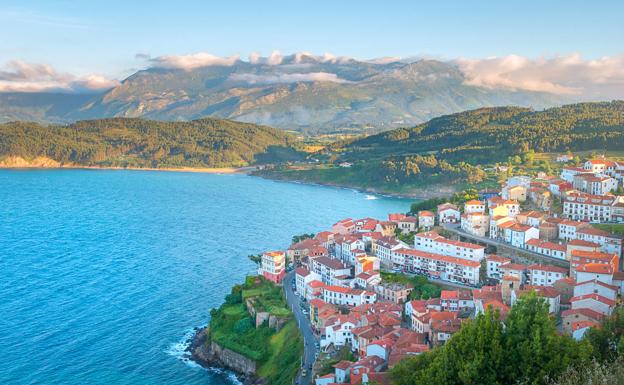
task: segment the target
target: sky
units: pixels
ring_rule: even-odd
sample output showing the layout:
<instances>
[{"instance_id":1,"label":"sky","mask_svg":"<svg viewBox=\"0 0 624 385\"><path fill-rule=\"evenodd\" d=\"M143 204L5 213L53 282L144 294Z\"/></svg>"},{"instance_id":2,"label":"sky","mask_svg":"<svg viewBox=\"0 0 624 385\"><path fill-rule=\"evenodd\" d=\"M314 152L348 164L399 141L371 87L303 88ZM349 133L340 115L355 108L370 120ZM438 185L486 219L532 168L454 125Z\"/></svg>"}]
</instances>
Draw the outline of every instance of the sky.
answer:
<instances>
[{"instance_id":1,"label":"sky","mask_svg":"<svg viewBox=\"0 0 624 385\"><path fill-rule=\"evenodd\" d=\"M107 85L106 79L120 79L153 64L148 58L202 53L219 56L238 55L245 60L252 51L268 57L275 49L283 54L308 51L321 55L325 52L362 59L390 56L406 57L421 56L451 60L491 60L512 57L534 61L573 57L586 62L616 58L618 66L624 53L624 1L536 1L532 0L484 1L318 1L137 1L100 0L82 1L0 1L0 91L5 80L25 68L22 64L44 66L38 68L47 74L51 71L78 86ZM465 67L480 67L480 62Z\"/></svg>"}]
</instances>

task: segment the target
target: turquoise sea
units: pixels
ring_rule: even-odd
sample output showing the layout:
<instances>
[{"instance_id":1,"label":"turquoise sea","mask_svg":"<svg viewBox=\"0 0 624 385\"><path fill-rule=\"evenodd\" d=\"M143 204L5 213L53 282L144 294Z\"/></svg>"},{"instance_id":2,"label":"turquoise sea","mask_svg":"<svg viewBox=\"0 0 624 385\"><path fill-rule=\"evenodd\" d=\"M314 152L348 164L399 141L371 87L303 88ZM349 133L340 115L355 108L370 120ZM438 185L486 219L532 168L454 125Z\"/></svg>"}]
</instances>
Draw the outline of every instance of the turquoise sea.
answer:
<instances>
[{"instance_id":1,"label":"turquoise sea","mask_svg":"<svg viewBox=\"0 0 624 385\"><path fill-rule=\"evenodd\" d=\"M227 384L236 381L227 373L203 369L183 359L184 343L194 327L207 323L210 308L219 306L230 287L255 270L246 255L269 249L286 248L293 234L321 231L342 217L385 216L388 212L407 211L410 201L362 194L351 190L271 181L244 175L223 175L171 172L94 170L0 170L0 384Z\"/></svg>"}]
</instances>

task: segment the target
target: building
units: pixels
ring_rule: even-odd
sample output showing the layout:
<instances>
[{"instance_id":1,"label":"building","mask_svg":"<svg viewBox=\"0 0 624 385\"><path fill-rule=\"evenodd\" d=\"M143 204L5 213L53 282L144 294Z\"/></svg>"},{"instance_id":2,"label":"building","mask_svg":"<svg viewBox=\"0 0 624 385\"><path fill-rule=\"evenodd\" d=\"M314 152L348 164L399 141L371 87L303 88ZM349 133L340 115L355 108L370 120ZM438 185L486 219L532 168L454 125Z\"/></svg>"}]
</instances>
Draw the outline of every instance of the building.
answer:
<instances>
[{"instance_id":1,"label":"building","mask_svg":"<svg viewBox=\"0 0 624 385\"><path fill-rule=\"evenodd\" d=\"M408 247L408 245L392 236L387 237L383 237L379 239L373 241L372 246L372 253L379 259L382 266L390 268L394 268L393 255L393 251L403 248Z\"/></svg>"},{"instance_id":2,"label":"building","mask_svg":"<svg viewBox=\"0 0 624 385\"><path fill-rule=\"evenodd\" d=\"M563 216L570 219L594 222L611 222L612 218L613 206L619 202L614 196L593 195L585 193L573 192L564 195L563 210Z\"/></svg>"},{"instance_id":3,"label":"building","mask_svg":"<svg viewBox=\"0 0 624 385\"><path fill-rule=\"evenodd\" d=\"M320 276L315 273L310 272L309 270L303 267L298 267L295 272L295 285L297 293L301 296L305 296L305 290L307 285L312 281L316 280L320 281Z\"/></svg>"},{"instance_id":4,"label":"building","mask_svg":"<svg viewBox=\"0 0 624 385\"><path fill-rule=\"evenodd\" d=\"M332 225L332 231L333 233L342 234L346 234L353 233L355 230L355 224L351 218L347 218L340 221Z\"/></svg>"},{"instance_id":5,"label":"building","mask_svg":"<svg viewBox=\"0 0 624 385\"><path fill-rule=\"evenodd\" d=\"M459 223L461 214L458 207L456 205L449 203L445 203L437 206L437 210L438 216L438 221L440 224L449 223Z\"/></svg>"},{"instance_id":6,"label":"building","mask_svg":"<svg viewBox=\"0 0 624 385\"><path fill-rule=\"evenodd\" d=\"M501 273L500 266L511 262L512 259L492 254L486 256L486 260L487 278L498 279L502 277Z\"/></svg>"},{"instance_id":7,"label":"building","mask_svg":"<svg viewBox=\"0 0 624 385\"><path fill-rule=\"evenodd\" d=\"M442 290L440 299L442 311L460 312L471 311L474 307L474 303L473 299L472 292L464 290Z\"/></svg>"},{"instance_id":8,"label":"building","mask_svg":"<svg viewBox=\"0 0 624 385\"><path fill-rule=\"evenodd\" d=\"M485 211L485 203L478 200L471 200L464 203L464 213L484 213Z\"/></svg>"},{"instance_id":9,"label":"building","mask_svg":"<svg viewBox=\"0 0 624 385\"><path fill-rule=\"evenodd\" d=\"M418 212L418 224L419 228L426 230L430 230L435 224L435 216L433 212L425 210Z\"/></svg>"},{"instance_id":10,"label":"building","mask_svg":"<svg viewBox=\"0 0 624 385\"><path fill-rule=\"evenodd\" d=\"M517 223L514 225L504 229L504 241L514 246L520 248L526 248L527 242L532 239L539 239L539 230L533 227L528 225L524 225Z\"/></svg>"},{"instance_id":11,"label":"building","mask_svg":"<svg viewBox=\"0 0 624 385\"><path fill-rule=\"evenodd\" d=\"M589 223L577 221L572 220L564 219L557 224L559 237L560 239L569 241L574 239L578 239L577 235L577 231L581 229L589 227Z\"/></svg>"},{"instance_id":12,"label":"building","mask_svg":"<svg viewBox=\"0 0 624 385\"><path fill-rule=\"evenodd\" d=\"M563 330L568 334L572 334L573 330L573 324L577 322L588 321L596 322L597 323L601 323L605 315L594 310L587 308L579 308L575 309L566 310L561 313L562 319Z\"/></svg>"},{"instance_id":13,"label":"building","mask_svg":"<svg viewBox=\"0 0 624 385\"><path fill-rule=\"evenodd\" d=\"M528 187L524 185L516 185L514 186L505 186L501 191L501 197L506 200L514 200L520 202L525 202L527 198Z\"/></svg>"},{"instance_id":14,"label":"building","mask_svg":"<svg viewBox=\"0 0 624 385\"><path fill-rule=\"evenodd\" d=\"M275 251L271 252L266 252L262 254L260 273L263 276L268 280L277 284L280 284L285 274L286 256L284 252L280 251Z\"/></svg>"},{"instance_id":15,"label":"building","mask_svg":"<svg viewBox=\"0 0 624 385\"><path fill-rule=\"evenodd\" d=\"M531 285L540 286L553 286L555 282L567 276L568 269L555 266L547 265L531 265L527 268L529 276L529 281Z\"/></svg>"},{"instance_id":16,"label":"building","mask_svg":"<svg viewBox=\"0 0 624 385\"><path fill-rule=\"evenodd\" d=\"M533 238L526 242L526 247L527 249L536 253L560 259L566 259L567 246L564 244L555 243L541 240L537 238Z\"/></svg>"},{"instance_id":17,"label":"building","mask_svg":"<svg viewBox=\"0 0 624 385\"><path fill-rule=\"evenodd\" d=\"M620 257L622 257L623 244L622 235L612 234L606 231L592 227L586 227L576 231L577 239L589 242L600 244L600 250L606 253L616 254Z\"/></svg>"},{"instance_id":18,"label":"building","mask_svg":"<svg viewBox=\"0 0 624 385\"><path fill-rule=\"evenodd\" d=\"M349 276L351 273L351 269L338 260L327 257L319 257L311 260L311 271L321 277L321 281L326 285L336 285L340 282L340 277Z\"/></svg>"},{"instance_id":19,"label":"building","mask_svg":"<svg viewBox=\"0 0 624 385\"><path fill-rule=\"evenodd\" d=\"M382 282L374 287L374 290L379 300L390 301L399 304L405 303L407 301L409 294L413 289L412 285L399 284L401 283Z\"/></svg>"},{"instance_id":20,"label":"building","mask_svg":"<svg viewBox=\"0 0 624 385\"><path fill-rule=\"evenodd\" d=\"M571 304L571 308L574 310L579 309L589 309L604 315L610 315L612 311L616 304L615 300L611 300L598 294L592 293L593 294L588 294L574 297L570 300Z\"/></svg>"},{"instance_id":21,"label":"building","mask_svg":"<svg viewBox=\"0 0 624 385\"><path fill-rule=\"evenodd\" d=\"M439 279L472 285L477 285L479 281L479 276L480 262L472 260L427 252L419 250L409 249L401 249L394 252L401 255L405 261L405 269L409 272L430 276L434 279Z\"/></svg>"},{"instance_id":22,"label":"building","mask_svg":"<svg viewBox=\"0 0 624 385\"><path fill-rule=\"evenodd\" d=\"M323 287L322 296L323 301L332 304L340 306L359 306L363 304L372 304L376 302L376 293L361 289L355 289L332 285Z\"/></svg>"},{"instance_id":23,"label":"building","mask_svg":"<svg viewBox=\"0 0 624 385\"><path fill-rule=\"evenodd\" d=\"M485 247L480 245L465 242L450 240L433 231L416 234L414 238L414 249L432 253L438 254L474 261L481 261L485 256Z\"/></svg>"},{"instance_id":24,"label":"building","mask_svg":"<svg viewBox=\"0 0 624 385\"><path fill-rule=\"evenodd\" d=\"M485 237L489 228L489 216L479 212L474 212L470 213L465 213L461 215L461 229L467 233L483 237Z\"/></svg>"},{"instance_id":25,"label":"building","mask_svg":"<svg viewBox=\"0 0 624 385\"><path fill-rule=\"evenodd\" d=\"M419 218L412 216L405 216L405 217L397 221L398 228L400 229L403 234L407 234L409 233L416 232L418 229Z\"/></svg>"},{"instance_id":26,"label":"building","mask_svg":"<svg viewBox=\"0 0 624 385\"><path fill-rule=\"evenodd\" d=\"M596 195L605 195L617 189L617 180L605 175L595 175L591 173L582 173L574 176L573 181L573 188L586 193Z\"/></svg>"},{"instance_id":27,"label":"building","mask_svg":"<svg viewBox=\"0 0 624 385\"><path fill-rule=\"evenodd\" d=\"M582 281L593 279L591 276L592 272L588 271L589 267L585 266L584 270L591 275L584 278L577 278L577 272L585 265L592 265L591 269L596 270L595 274L613 274L614 272L619 270L619 258L616 254L612 254L600 252L579 250L573 250L571 254L570 263L570 275ZM605 282L611 285L611 279L602 282ZM600 269L598 267L602 265Z\"/></svg>"}]
</instances>

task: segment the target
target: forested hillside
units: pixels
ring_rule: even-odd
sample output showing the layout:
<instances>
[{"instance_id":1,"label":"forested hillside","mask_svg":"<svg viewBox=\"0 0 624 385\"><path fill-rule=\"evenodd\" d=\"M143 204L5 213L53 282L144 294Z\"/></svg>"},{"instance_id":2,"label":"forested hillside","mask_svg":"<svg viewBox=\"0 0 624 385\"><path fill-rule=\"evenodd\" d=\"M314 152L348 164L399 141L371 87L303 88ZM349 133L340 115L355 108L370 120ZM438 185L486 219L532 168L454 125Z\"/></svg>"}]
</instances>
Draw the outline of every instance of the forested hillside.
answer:
<instances>
[{"instance_id":1,"label":"forested hillside","mask_svg":"<svg viewBox=\"0 0 624 385\"><path fill-rule=\"evenodd\" d=\"M409 193L413 190L433 185L443 185L446 189L459 184L472 184L482 182L488 177L482 166L500 162L511 165L510 159L518 158L514 165L524 161L533 153L579 151L624 151L624 101L576 104L539 111L518 107L502 107L478 109L440 117L414 127L397 129L352 141L337 142L327 147L316 156L324 162L320 166L296 169L284 167L264 172L272 177L355 187L385 192Z\"/></svg>"},{"instance_id":2,"label":"forested hillside","mask_svg":"<svg viewBox=\"0 0 624 385\"><path fill-rule=\"evenodd\" d=\"M295 138L280 130L269 127L210 118L184 122L165 122L140 119L116 118L108 119L81 121L68 125L54 125L46 126L29 122L13 122L0 125L0 160L11 155L30 159L42 156L63 163L94 166L148 167L212 167L243 166L258 162L268 162L297 157L297 152L289 146Z\"/></svg>"}]
</instances>

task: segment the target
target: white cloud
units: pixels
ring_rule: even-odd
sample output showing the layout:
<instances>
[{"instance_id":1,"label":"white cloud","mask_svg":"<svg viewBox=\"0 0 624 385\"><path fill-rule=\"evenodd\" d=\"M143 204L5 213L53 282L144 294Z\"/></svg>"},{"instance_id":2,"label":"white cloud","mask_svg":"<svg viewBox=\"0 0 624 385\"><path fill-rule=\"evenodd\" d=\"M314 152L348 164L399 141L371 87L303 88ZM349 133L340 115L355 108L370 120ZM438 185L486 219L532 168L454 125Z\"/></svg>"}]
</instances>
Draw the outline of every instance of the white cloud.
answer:
<instances>
[{"instance_id":1,"label":"white cloud","mask_svg":"<svg viewBox=\"0 0 624 385\"><path fill-rule=\"evenodd\" d=\"M119 84L118 80L111 80L99 75L91 74L83 76L77 76L66 73L59 73L51 66L47 64L29 63L16 60L7 63L0 71L0 92L29 92L60 91L81 92L103 90L111 88Z\"/></svg>"},{"instance_id":2,"label":"white cloud","mask_svg":"<svg viewBox=\"0 0 624 385\"><path fill-rule=\"evenodd\" d=\"M259 53L257 52L253 52L249 54L249 62L252 64L258 64L260 61L261 57Z\"/></svg>"},{"instance_id":3,"label":"white cloud","mask_svg":"<svg viewBox=\"0 0 624 385\"><path fill-rule=\"evenodd\" d=\"M314 72L310 73L291 73L271 75L243 74L232 74L229 80L245 82L251 84L268 84L285 83L308 82L324 82L343 83L347 83L347 80L339 78L336 74L324 72Z\"/></svg>"},{"instance_id":4,"label":"white cloud","mask_svg":"<svg viewBox=\"0 0 624 385\"><path fill-rule=\"evenodd\" d=\"M202 52L199 53L184 55L170 55L157 57L150 60L155 68L177 69L190 70L201 67L214 66L232 66L241 58L237 55L226 57L221 57Z\"/></svg>"},{"instance_id":5,"label":"white cloud","mask_svg":"<svg viewBox=\"0 0 624 385\"><path fill-rule=\"evenodd\" d=\"M374 64L387 64L391 63L400 62L401 61L401 57L395 56L385 56L387 57L382 57L365 60L366 62Z\"/></svg>"},{"instance_id":6,"label":"white cloud","mask_svg":"<svg viewBox=\"0 0 624 385\"><path fill-rule=\"evenodd\" d=\"M589 60L585 60L578 54L557 57L530 59L522 56L514 55L481 59L457 59L456 62L465 75L467 84L492 88L501 87L512 89L547 92L566 95L581 95L585 97L601 98L624 97L624 55Z\"/></svg>"},{"instance_id":7,"label":"white cloud","mask_svg":"<svg viewBox=\"0 0 624 385\"><path fill-rule=\"evenodd\" d=\"M278 65L282 63L283 59L283 57L279 51L276 50L271 53L271 54L267 59L267 64L272 65Z\"/></svg>"}]
</instances>

